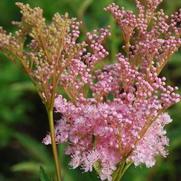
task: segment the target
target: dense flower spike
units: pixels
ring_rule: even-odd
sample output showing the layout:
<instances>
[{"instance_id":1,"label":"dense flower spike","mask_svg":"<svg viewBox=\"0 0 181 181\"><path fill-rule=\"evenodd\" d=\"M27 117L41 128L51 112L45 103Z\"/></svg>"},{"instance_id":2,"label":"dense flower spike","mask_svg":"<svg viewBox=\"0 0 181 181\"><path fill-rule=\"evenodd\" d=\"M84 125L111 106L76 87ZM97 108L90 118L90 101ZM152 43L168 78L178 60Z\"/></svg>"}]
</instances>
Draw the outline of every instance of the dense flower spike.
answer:
<instances>
[{"instance_id":1,"label":"dense flower spike","mask_svg":"<svg viewBox=\"0 0 181 181\"><path fill-rule=\"evenodd\" d=\"M65 153L72 155L72 159L71 164L73 168L81 166L87 171L91 171L96 164L99 164L102 169L99 174L102 179L107 179L111 180L111 175L116 168L116 165L126 156L128 161L133 161L136 166L141 163L145 163L149 167L154 165L155 161L155 156L159 154L165 156L166 154L165 147L168 143L168 140L165 135L164 126L170 122L170 119L167 113L161 114L164 110L176 102L180 101L180 96L173 91L176 89L165 85L165 78L159 78L156 76L154 71L148 75L149 83L145 78L145 74L139 72L131 67L130 63L125 59L123 55L119 54L117 63L114 68L111 66L104 70L100 79L98 82L101 82L99 87L94 87L95 96L98 93L103 95L104 93L115 92L114 98L111 102L109 99L105 101L96 98L83 98L76 101L76 105L60 96L56 99L55 105L57 112L61 112L63 119L57 124L56 133L56 139L57 143L68 142L70 144ZM118 85L111 87L113 85L115 79L117 83L123 82L121 94ZM44 140L45 145L51 143L49 136L48 135ZM113 81L109 81L109 76L106 75L109 74ZM96 157L92 157L92 153L96 153ZM101 79L105 77L106 81ZM107 74L103 74L105 70ZM108 90L107 85L110 86ZM89 157L93 159L92 162ZM110 73L111 70L114 74Z\"/></svg>"},{"instance_id":2,"label":"dense flower spike","mask_svg":"<svg viewBox=\"0 0 181 181\"><path fill-rule=\"evenodd\" d=\"M57 123L56 132L56 139L57 143L69 142L66 152L72 158L70 165L74 168L80 166L86 171L92 171L93 168L99 168L98 172L100 176L101 180L112 180L112 174L116 173L117 165L124 161L134 163L136 166L143 163L148 167L154 166L156 155L161 155L165 157L167 153L165 148L168 144L168 139L165 134L164 126L172 121L168 114L163 112L181 99L180 95L174 92L179 88L175 87L167 86L165 77L161 78L158 76L172 54L177 51L181 44L181 40L179 36L180 27L178 25L180 21L179 12L171 16L171 20L162 10L155 12L156 8L162 1L148 1L143 4L142 1L136 1L138 9L138 16L134 15L133 12L124 10L124 8L120 9L116 4L111 4L105 10L111 12L122 30L125 43L124 49L126 53L126 56L120 53L117 56L117 60L114 64L106 65L102 68L94 71L91 77L92 67L97 60L103 59L107 54L102 45L99 45L102 36L97 34L97 30L92 34L88 32L88 40L93 42L89 45L93 50L93 54L88 53L82 57L87 66L91 68L86 70L90 74L88 82L81 81L82 84L88 84L92 95L91 99L80 94L76 101L69 101L61 96L57 97L55 105L56 111L62 113L62 119ZM51 143L48 135L44 140L45 145ZM82 70L78 73L83 76ZM79 86L79 82L73 87ZM71 81L75 83L73 78ZM152 25L150 29L150 22ZM86 76L83 77L87 80Z\"/></svg>"},{"instance_id":3,"label":"dense flower spike","mask_svg":"<svg viewBox=\"0 0 181 181\"><path fill-rule=\"evenodd\" d=\"M29 5L25 5L21 3L17 3L17 6L21 9L22 17L21 22L13 22L20 28L14 35L10 34L6 34L6 32L1 29L0 34L0 47L3 52L11 59L18 59L21 63L26 71L32 79L37 87L40 95L43 101L47 105L51 105L56 94L58 85L59 85L59 80L62 73L81 52L85 44L84 42L80 43L76 43L76 41L79 36L79 29L80 23L76 21L76 19L71 19L66 15L62 16L57 13L53 16L51 24L46 24L45 20L43 17L43 10L37 7L32 9ZM31 37L31 41L28 45L26 42L27 36Z\"/></svg>"},{"instance_id":4,"label":"dense flower spike","mask_svg":"<svg viewBox=\"0 0 181 181\"><path fill-rule=\"evenodd\" d=\"M116 55L114 63L110 64L102 62L101 66L97 66L102 60L106 59L109 53L103 46L105 38L110 35L109 27L87 33L87 37L85 42L77 42L80 34L79 28L80 24L76 19L69 18L67 14L63 16L55 14L50 24L46 24L41 8L35 8L33 9L26 5L20 3L16 4L21 8L23 16L21 22L15 22L19 28L15 35L6 33L3 29L0 29L0 49L9 57L13 60L19 59L21 63L34 82L37 86L41 97L45 104L51 105L55 102L55 107L57 112L61 113L61 118L57 123L55 130L57 144L62 143L67 143L66 154L71 155L71 160L70 164L73 168L82 167L86 172L95 169L100 176L101 180L115 180L115 175L120 172L120 165L125 166L133 162L136 166L144 163L148 168L155 164L155 157L158 155L167 156L166 147L169 143L164 127L172 121L166 111L169 107L181 100L181 96L175 92L179 89L166 84L166 78L158 76L173 53L176 52L181 45L181 10L170 16L165 15L164 10L156 10L162 0L136 0L137 14L126 10L113 3L104 9L112 14L122 32L124 43L123 52ZM47 135L43 141L46 144L51 144L51 136ZM58 90L62 88L65 96L58 95ZM31 37L31 42L27 45L26 40L27 35Z\"/></svg>"}]
</instances>

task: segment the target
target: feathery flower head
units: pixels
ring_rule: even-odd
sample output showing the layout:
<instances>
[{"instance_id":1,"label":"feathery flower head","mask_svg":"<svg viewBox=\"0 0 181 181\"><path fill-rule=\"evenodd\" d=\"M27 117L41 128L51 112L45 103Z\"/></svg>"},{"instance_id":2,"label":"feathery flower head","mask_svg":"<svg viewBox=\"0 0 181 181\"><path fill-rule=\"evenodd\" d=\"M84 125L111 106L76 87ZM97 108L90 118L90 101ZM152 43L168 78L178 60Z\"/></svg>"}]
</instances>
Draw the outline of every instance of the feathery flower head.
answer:
<instances>
[{"instance_id":1,"label":"feathery flower head","mask_svg":"<svg viewBox=\"0 0 181 181\"><path fill-rule=\"evenodd\" d=\"M62 73L66 68L83 50L85 46L85 42L78 43L76 41L80 33L79 29L80 23L74 18L69 18L67 14L62 16L58 13L54 14L53 18L51 23L46 23L45 19L43 16L43 10L38 7L32 8L27 4L26 5L19 2L15 4L21 9L22 17L20 22L12 22L19 28L14 34L5 32L1 27L0 32L0 49L10 60L15 61L19 61L36 86L44 104L49 107L53 104L55 96L57 95L59 85L59 80Z\"/></svg>"},{"instance_id":2,"label":"feathery flower head","mask_svg":"<svg viewBox=\"0 0 181 181\"><path fill-rule=\"evenodd\" d=\"M78 58L82 61L82 65L74 64L69 73L65 75L64 79L65 87L74 87L75 94L74 99L67 100L60 95L56 98L55 105L56 111L62 113L62 119L57 122L56 133L56 143L62 143L67 142L68 146L65 153L72 156L70 164L73 168L80 166L86 171L92 171L93 167L99 173L101 180L112 180L119 164L123 162L132 163L137 166L143 163L148 167L152 167L155 163L155 159L157 155L162 155L164 158L167 154L166 147L169 143L164 126L172 121L165 111L172 105L180 101L181 97L175 92L179 89L166 84L166 78L158 76L166 64L171 55L181 46L180 31L180 23L181 19L179 11L170 17L164 14L163 10L156 11L157 6L161 3L161 0L155 1L151 0L143 1L136 0L138 14L126 10L113 3L104 9L112 14L121 30L125 44L123 47L125 53L117 53L116 60L113 64L106 65L99 69L94 69L95 64L106 57L108 53L101 44L102 40L105 36L101 35L101 30L92 33L88 33L88 37L93 54L85 53ZM88 85L91 95L87 96L80 88ZM51 143L49 136L43 140L46 145ZM75 82L75 76L80 75L79 82ZM104 30L105 35L110 34Z\"/></svg>"},{"instance_id":3,"label":"feathery flower head","mask_svg":"<svg viewBox=\"0 0 181 181\"><path fill-rule=\"evenodd\" d=\"M123 51L116 55L114 63L110 64L103 64L100 69L96 66L110 54L103 46L106 37L110 35L110 27L97 30L87 33L87 40L82 42L78 41L80 33L80 23L74 18L69 18L67 14L62 16L57 13L53 16L51 24L46 22L43 16L43 11L38 7L32 8L28 5L16 3L21 10L22 16L21 22L14 22L20 29L13 34L9 34L1 28L0 31L0 50L12 60L15 61L18 59L37 87L40 95L47 108L52 107L54 103L57 112L61 113L62 117L58 122L55 130L57 143L67 143L66 154L71 155L71 160L70 165L75 168L80 166L86 171L96 170L100 176L101 180L114 180L115 173L119 170L119 166L133 163L137 166L143 163L148 167L154 166L156 155L161 155L165 157L167 154L166 147L169 142L164 127L172 121L166 111L172 105L180 101L181 96L175 92L179 89L166 84L166 78L158 76L174 52L176 52L181 45L181 10L170 16L165 15L163 10L156 10L162 0L136 0L137 14L120 7L113 3L104 9L112 14L118 25L121 30L124 42ZM42 140L46 144L51 144L51 139L49 134ZM58 94L61 87L64 91L67 98ZM26 40L30 38L30 43Z\"/></svg>"}]
</instances>

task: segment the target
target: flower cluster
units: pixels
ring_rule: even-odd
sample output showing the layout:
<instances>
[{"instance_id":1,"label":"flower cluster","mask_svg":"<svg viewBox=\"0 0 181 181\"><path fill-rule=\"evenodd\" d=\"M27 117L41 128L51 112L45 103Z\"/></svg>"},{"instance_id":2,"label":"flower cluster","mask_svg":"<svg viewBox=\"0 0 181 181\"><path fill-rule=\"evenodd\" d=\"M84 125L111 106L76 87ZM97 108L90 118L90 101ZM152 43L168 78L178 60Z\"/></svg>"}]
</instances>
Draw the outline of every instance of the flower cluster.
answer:
<instances>
[{"instance_id":1,"label":"flower cluster","mask_svg":"<svg viewBox=\"0 0 181 181\"><path fill-rule=\"evenodd\" d=\"M168 140L164 126L172 121L169 116L165 111L175 103L180 101L181 97L176 92L178 88L166 85L166 77L159 77L160 72L166 64L169 57L181 46L180 31L180 27L181 15L179 11L170 17L166 16L162 10L155 12L156 8L161 1L149 1L145 3L137 0L138 14L135 15L132 11L127 11L123 8L121 9L115 4L109 5L105 10L111 13L117 22L122 31L125 44L123 47L126 53L118 53L116 58L115 63L104 66L98 70L93 68L96 63L104 58L108 53L101 44L106 35L109 35L108 31L102 30L88 33L89 46L93 49L92 54L84 52L70 68L70 72L64 76L64 84L70 87L73 86L72 92L77 92L73 97L74 99L67 100L60 95L56 98L55 105L56 111L62 114L61 120L57 122L56 130L56 143L68 143L66 154L71 155L71 160L70 165L74 168L80 166L86 171L91 171L94 167L98 172L102 180L112 180L112 174L117 171L117 166L123 161L134 163L136 166L143 163L148 167L155 165L155 157L158 155L166 156L167 152L164 147L168 145ZM88 86L90 94L86 95L80 88L80 83L82 87ZM49 135L42 140L46 145L51 143ZM74 80L79 75L78 82Z\"/></svg>"},{"instance_id":2,"label":"flower cluster","mask_svg":"<svg viewBox=\"0 0 181 181\"><path fill-rule=\"evenodd\" d=\"M43 11L39 7L31 8L28 4L16 3L17 6L21 9L22 17L20 22L13 22L13 24L17 25L19 29L13 34L7 32L1 28L0 31L0 49L10 60L15 61L19 61L36 86L44 104L48 107L51 107L54 101L54 98L57 94L57 90L60 85L59 82L62 73L71 63L82 51L83 47L85 47L85 42L79 43L76 41L80 33L79 29L80 23L74 18L69 18L67 14L63 16L57 13L53 16L51 24L47 24L43 15Z\"/></svg>"},{"instance_id":3,"label":"flower cluster","mask_svg":"<svg viewBox=\"0 0 181 181\"><path fill-rule=\"evenodd\" d=\"M14 34L8 34L2 29L0 29L0 50L13 60L18 59L32 79L37 87L44 103L51 107L53 103L57 112L61 113L61 118L57 123L55 130L57 144L62 143L67 143L66 153L72 157L70 164L73 168L81 166L86 171L96 170L102 180L112 180L119 169L120 164L134 163L136 166L143 163L148 167L155 165L155 157L158 155L166 156L167 152L165 148L168 144L168 140L164 126L172 120L165 111L171 106L181 100L181 96L175 92L179 89L178 88L167 85L165 77L160 77L159 74L166 64L171 55L178 50L181 45L181 10L168 17L162 10L156 11L157 6L161 3L162 0L135 0L138 12L136 14L119 7L114 3L105 8L106 11L112 14L122 32L124 43L122 51L116 55L114 63L110 64L102 62L101 66L97 66L102 60L106 59L109 53L104 47L104 41L110 34L109 28L103 28L87 33L86 41L80 42L78 40L80 32L79 29L80 23L74 19L69 18L67 14L63 16L55 14L50 24L46 23L40 8L31 8L27 5L20 3L16 3L20 8L23 15L21 22L16 23L20 29ZM47 135L43 141L46 144L51 144L51 136ZM60 88L64 96L57 94ZM26 42L27 37L31 39L30 43Z\"/></svg>"}]
</instances>

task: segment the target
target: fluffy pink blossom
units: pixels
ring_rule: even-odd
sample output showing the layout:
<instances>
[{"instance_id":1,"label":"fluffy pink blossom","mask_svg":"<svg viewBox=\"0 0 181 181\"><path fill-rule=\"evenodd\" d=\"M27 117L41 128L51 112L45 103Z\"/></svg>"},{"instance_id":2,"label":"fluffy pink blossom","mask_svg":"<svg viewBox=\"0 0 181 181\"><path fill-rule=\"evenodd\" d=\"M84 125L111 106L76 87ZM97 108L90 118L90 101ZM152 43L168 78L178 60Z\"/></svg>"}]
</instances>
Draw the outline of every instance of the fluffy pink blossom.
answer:
<instances>
[{"instance_id":1,"label":"fluffy pink blossom","mask_svg":"<svg viewBox=\"0 0 181 181\"><path fill-rule=\"evenodd\" d=\"M136 146L133 152L128 159L132 160L134 162L135 166L137 166L142 163L146 164L147 167L151 167L155 165L155 157L158 155L162 155L163 157L167 156L167 151L165 150L165 146L168 146L169 142L167 137L166 136L166 130L164 130L164 126L172 121L167 113L163 113L165 114L160 115L150 127L144 136Z\"/></svg>"},{"instance_id":2,"label":"fluffy pink blossom","mask_svg":"<svg viewBox=\"0 0 181 181\"><path fill-rule=\"evenodd\" d=\"M68 143L66 153L72 157L70 164L73 168L81 167L86 171L91 171L99 165L98 172L100 176L101 180L112 180L112 174L117 168L118 164L125 160L128 162L132 162L136 165L144 164L148 167L154 166L156 156L161 155L164 157L167 155L166 147L168 144L168 140L164 126L172 121L166 111L172 105L180 101L181 97L176 92L178 88L166 84L166 78L158 75L167 62L169 57L181 46L181 40L178 35L181 33L178 25L181 21L180 11L169 18L162 10L157 12L155 11L161 0L154 1L150 0L146 1L146 5L140 1L136 0L138 11L137 15L130 11L126 11L124 8L120 9L115 3L110 5L105 9L112 14L123 32L123 38L126 45L123 46L124 52L118 53L113 64L105 65L99 69L95 69L95 65L107 56L108 52L103 46L103 41L110 33L108 29L100 29L87 34L87 45L92 49L81 49L79 53L64 71L60 79L61 83L70 99L66 99L60 95L56 97L55 104L56 111L62 114L62 118L57 122L56 131L56 143ZM49 135L44 138L44 144L51 144ZM152 19L152 27L147 28ZM84 93L87 87L89 94Z\"/></svg>"}]
</instances>

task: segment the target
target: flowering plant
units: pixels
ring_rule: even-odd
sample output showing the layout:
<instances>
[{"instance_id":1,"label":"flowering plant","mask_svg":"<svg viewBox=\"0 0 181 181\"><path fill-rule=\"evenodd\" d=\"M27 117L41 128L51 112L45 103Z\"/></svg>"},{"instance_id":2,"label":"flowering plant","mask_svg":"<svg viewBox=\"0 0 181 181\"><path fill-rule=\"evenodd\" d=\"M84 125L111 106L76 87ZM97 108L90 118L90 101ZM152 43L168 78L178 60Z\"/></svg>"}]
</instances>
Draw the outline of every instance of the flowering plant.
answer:
<instances>
[{"instance_id":1,"label":"flowering plant","mask_svg":"<svg viewBox=\"0 0 181 181\"><path fill-rule=\"evenodd\" d=\"M104 9L113 15L121 31L124 42L122 49L116 56L114 63L104 62L100 64L110 54L103 46L106 36L110 36L110 27L97 30L87 33L86 40L81 42L78 40L80 33L79 29L80 23L74 18L70 18L66 13L63 17L57 13L53 17L52 22L48 24L44 19L42 10L38 7L32 8L28 5L16 3L21 10L22 16L21 22L13 22L19 29L13 34L9 34L1 28L0 31L0 49L8 58L14 62L19 61L34 83L47 111L49 120L50 132L43 140L43 144L52 144L53 153L56 167L57 180L61 181L61 170L60 163L58 159L56 144L63 143L67 144L65 154L70 155L71 159L70 165L74 168L81 167L86 171L96 170L101 180L108 180L119 181L125 172L131 164L137 165L144 164L148 167L152 167L155 163L155 157L158 155L167 156L166 147L169 143L164 126L172 121L166 110L172 105L180 101L181 96L175 92L179 88L166 85L166 77L160 77L160 73L173 53L178 50L181 44L181 9L170 17L164 14L163 10L155 11L162 0L136 0L137 14L122 8L113 3ZM61 117L54 128L53 110L55 106L55 111L61 113ZM31 43L26 43L29 37Z\"/></svg>"}]
</instances>

